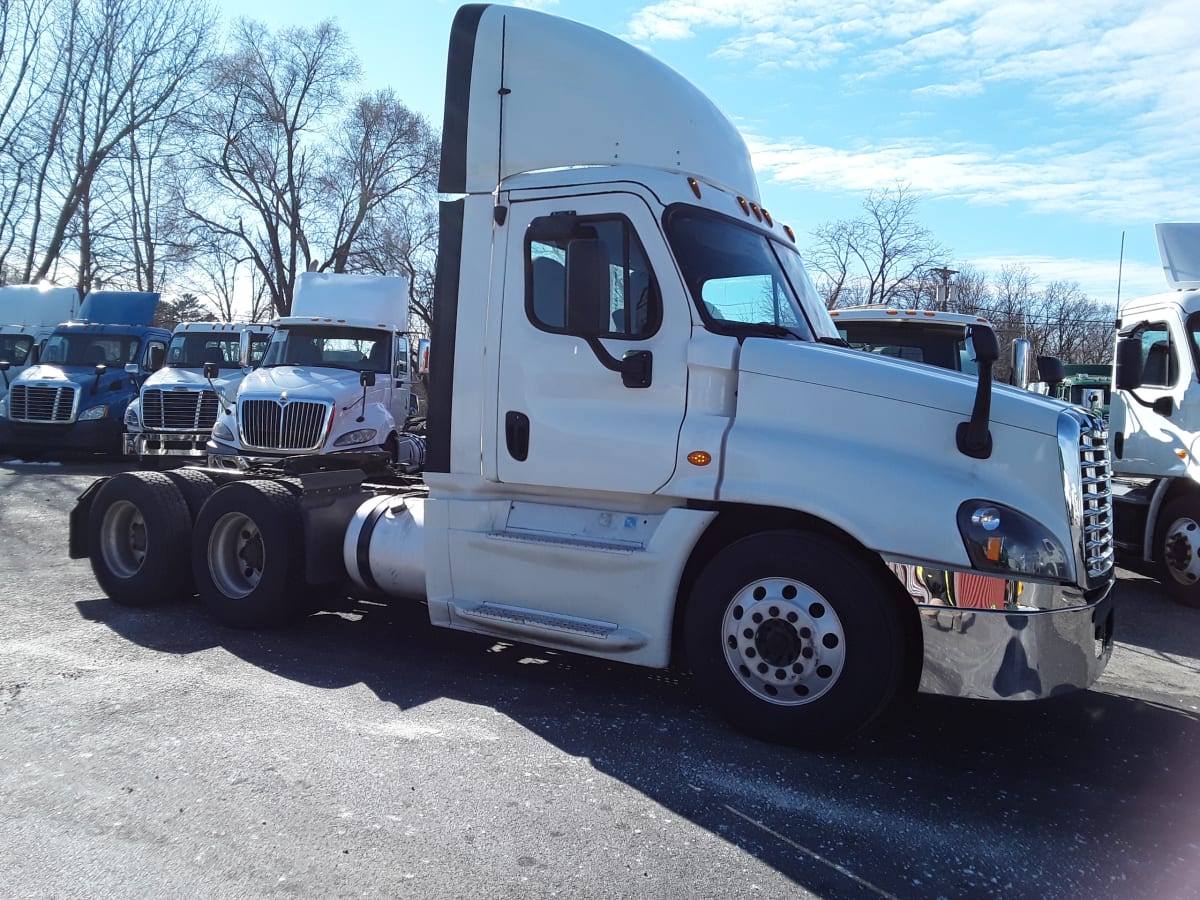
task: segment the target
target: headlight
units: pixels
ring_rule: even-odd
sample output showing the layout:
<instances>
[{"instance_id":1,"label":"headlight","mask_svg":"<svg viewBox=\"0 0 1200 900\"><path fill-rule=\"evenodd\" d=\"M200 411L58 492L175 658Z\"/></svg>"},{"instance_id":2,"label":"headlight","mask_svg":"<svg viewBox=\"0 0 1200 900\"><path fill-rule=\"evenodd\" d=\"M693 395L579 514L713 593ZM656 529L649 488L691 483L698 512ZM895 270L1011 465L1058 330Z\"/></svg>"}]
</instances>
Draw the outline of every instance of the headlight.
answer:
<instances>
[{"instance_id":1,"label":"headlight","mask_svg":"<svg viewBox=\"0 0 1200 900\"><path fill-rule=\"evenodd\" d=\"M1043 526L1028 516L1009 507L983 500L970 500L960 506L957 517L960 533L973 566L980 571L1005 575L1017 574L1067 582L1072 578L1069 558L1056 538Z\"/></svg>"},{"instance_id":2,"label":"headlight","mask_svg":"<svg viewBox=\"0 0 1200 900\"><path fill-rule=\"evenodd\" d=\"M140 419L136 407L132 406L127 408L124 418L124 421L127 426L136 428L140 426Z\"/></svg>"},{"instance_id":3,"label":"headlight","mask_svg":"<svg viewBox=\"0 0 1200 900\"><path fill-rule=\"evenodd\" d=\"M376 429L365 428L367 429L358 429L342 435L334 441L334 446L345 446L361 444L372 441L376 435Z\"/></svg>"},{"instance_id":4,"label":"headlight","mask_svg":"<svg viewBox=\"0 0 1200 900\"><path fill-rule=\"evenodd\" d=\"M108 413L108 405L97 405L89 408L79 415L79 421L86 421L102 419L106 417Z\"/></svg>"},{"instance_id":5,"label":"headlight","mask_svg":"<svg viewBox=\"0 0 1200 900\"><path fill-rule=\"evenodd\" d=\"M212 430L213 437L221 440L234 441L234 434L228 425L223 421L217 421Z\"/></svg>"}]
</instances>

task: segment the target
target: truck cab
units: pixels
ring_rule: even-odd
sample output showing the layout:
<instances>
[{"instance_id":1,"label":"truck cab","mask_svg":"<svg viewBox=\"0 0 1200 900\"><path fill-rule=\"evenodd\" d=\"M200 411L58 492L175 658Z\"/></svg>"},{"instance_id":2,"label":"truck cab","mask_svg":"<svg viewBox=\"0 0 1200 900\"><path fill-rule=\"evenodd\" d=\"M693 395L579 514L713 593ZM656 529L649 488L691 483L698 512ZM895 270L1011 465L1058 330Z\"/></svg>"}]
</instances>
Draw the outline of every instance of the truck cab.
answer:
<instances>
[{"instance_id":1,"label":"truck cab","mask_svg":"<svg viewBox=\"0 0 1200 900\"><path fill-rule=\"evenodd\" d=\"M46 341L37 364L29 366L13 380L0 408L0 444L21 455L33 455L76 452L120 455L123 443L123 418L127 406L136 395L138 381L156 369L164 355L171 332L149 326L160 295L142 292L92 292L80 307L80 320L57 325Z\"/></svg>"},{"instance_id":2,"label":"truck cab","mask_svg":"<svg viewBox=\"0 0 1200 900\"><path fill-rule=\"evenodd\" d=\"M260 366L240 381L234 401L220 409L206 449L211 466L242 469L254 463L276 461L291 456L384 450L395 465L412 472L422 464L424 444L408 433L405 423L416 412L407 331L407 280L401 277L312 273L301 274L293 302L293 315L274 320L272 333Z\"/></svg>"},{"instance_id":3,"label":"truck cab","mask_svg":"<svg viewBox=\"0 0 1200 900\"><path fill-rule=\"evenodd\" d=\"M0 399L7 394L10 383L26 368L36 362L47 339L59 323L73 319L78 311L80 304L78 291L73 288L58 288L46 285L0 285Z\"/></svg>"},{"instance_id":4,"label":"truck cab","mask_svg":"<svg viewBox=\"0 0 1200 900\"><path fill-rule=\"evenodd\" d=\"M194 522L157 501L175 489L150 473L124 473L86 492L72 513L72 553L89 557L108 595L135 604L163 574L190 567L201 605L227 625L262 628L305 613L319 587L349 577L359 590L424 605L434 625L645 666L687 666L698 694L749 735L808 747L838 743L861 733L915 690L976 699L1034 700L1089 686L1102 673L1111 651L1113 567L1106 438L1098 416L1025 391L991 389L998 344L991 329L973 329L977 377L847 348L804 270L794 232L763 207L748 147L731 121L679 73L613 36L529 9L470 4L457 11L450 37L439 190L442 194L429 385L428 458L420 479L380 485L359 471L285 471L286 482L230 477L207 496ZM334 347L316 330L349 313L320 312L279 327L265 363L239 389L240 420L213 429L215 442L282 432L325 450L367 424L369 397L309 391L327 377L292 345L320 338L322 356L368 338L362 322L347 322ZM890 562L1017 582L1024 590L999 595L997 608L911 595ZM129 551L129 533L186 537ZM333 372L379 376L349 356ZM277 368L296 380L264 381Z\"/></svg>"},{"instance_id":5,"label":"truck cab","mask_svg":"<svg viewBox=\"0 0 1200 900\"><path fill-rule=\"evenodd\" d=\"M173 331L163 366L141 383L139 393L125 412L124 454L152 465L165 459L188 460L206 460L206 446L221 405L232 405L240 380L262 361L273 327L266 324L194 322L179 324ZM205 374L206 364L217 367L212 378Z\"/></svg>"},{"instance_id":6,"label":"truck cab","mask_svg":"<svg viewBox=\"0 0 1200 900\"><path fill-rule=\"evenodd\" d=\"M1123 302L1118 320L1114 375L1109 425L1112 435L1117 547L1135 562L1151 566L1174 600L1200 608L1200 322L1200 225L1188 223L1157 224L1156 231L1169 291Z\"/></svg>"}]
</instances>

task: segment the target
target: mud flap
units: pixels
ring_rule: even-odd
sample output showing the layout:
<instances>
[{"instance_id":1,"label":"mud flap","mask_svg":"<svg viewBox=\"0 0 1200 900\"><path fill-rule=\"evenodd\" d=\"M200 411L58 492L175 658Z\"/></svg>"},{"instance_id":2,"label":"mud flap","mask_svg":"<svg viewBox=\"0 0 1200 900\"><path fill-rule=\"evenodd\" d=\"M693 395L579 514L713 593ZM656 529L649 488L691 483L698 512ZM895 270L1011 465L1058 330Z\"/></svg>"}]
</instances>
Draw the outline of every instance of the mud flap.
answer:
<instances>
[{"instance_id":1,"label":"mud flap","mask_svg":"<svg viewBox=\"0 0 1200 900\"><path fill-rule=\"evenodd\" d=\"M89 522L92 505L96 494L102 485L109 480L109 475L93 481L78 498L69 515L69 530L68 545L69 559L84 559L89 557L88 534Z\"/></svg>"}]
</instances>

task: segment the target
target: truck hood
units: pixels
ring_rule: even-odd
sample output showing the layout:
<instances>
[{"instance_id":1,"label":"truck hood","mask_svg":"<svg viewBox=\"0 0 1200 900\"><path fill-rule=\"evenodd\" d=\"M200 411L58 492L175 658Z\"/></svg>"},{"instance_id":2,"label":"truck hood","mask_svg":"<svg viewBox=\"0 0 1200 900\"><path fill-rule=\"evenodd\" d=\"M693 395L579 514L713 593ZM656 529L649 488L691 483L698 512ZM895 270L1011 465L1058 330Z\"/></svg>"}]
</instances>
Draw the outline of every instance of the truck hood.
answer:
<instances>
[{"instance_id":1,"label":"truck hood","mask_svg":"<svg viewBox=\"0 0 1200 900\"><path fill-rule=\"evenodd\" d=\"M209 382L203 375L203 370L173 367L161 369L150 376L143 384L143 389L155 389L168 390L175 387L184 387L202 390L210 388ZM221 375L212 381L223 390L235 385L244 377L240 368L230 370L223 370Z\"/></svg>"},{"instance_id":2,"label":"truck hood","mask_svg":"<svg viewBox=\"0 0 1200 900\"><path fill-rule=\"evenodd\" d=\"M296 399L328 400L336 402L359 396L362 390L359 380L359 373L355 371L305 366L276 366L256 369L244 378L239 388L239 396L277 396L285 390ZM377 375L381 383L385 378Z\"/></svg>"},{"instance_id":3,"label":"truck hood","mask_svg":"<svg viewBox=\"0 0 1200 900\"><path fill-rule=\"evenodd\" d=\"M96 380L94 368L86 366L70 366L39 364L27 368L11 381L11 385L22 384L53 386L72 384L79 386L83 391L82 405L86 407L99 403L115 403L128 398L132 391L132 385L128 375L121 369L109 369L101 378L94 395L91 389Z\"/></svg>"},{"instance_id":4,"label":"truck hood","mask_svg":"<svg viewBox=\"0 0 1200 900\"><path fill-rule=\"evenodd\" d=\"M741 371L887 398L902 403L916 404L955 413L969 420L974 403L977 383L975 376L836 346L755 338L744 341L739 366ZM1069 404L1008 385L993 383L990 421L1055 436L1059 414Z\"/></svg>"}]
</instances>

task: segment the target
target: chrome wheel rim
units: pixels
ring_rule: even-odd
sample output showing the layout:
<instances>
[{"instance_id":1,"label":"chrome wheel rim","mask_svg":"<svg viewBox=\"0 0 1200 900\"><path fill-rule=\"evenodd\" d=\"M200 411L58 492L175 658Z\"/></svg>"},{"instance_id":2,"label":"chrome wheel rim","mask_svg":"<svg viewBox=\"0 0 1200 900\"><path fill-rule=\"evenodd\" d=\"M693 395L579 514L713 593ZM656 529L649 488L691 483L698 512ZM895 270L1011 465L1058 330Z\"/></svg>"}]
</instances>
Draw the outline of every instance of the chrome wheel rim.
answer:
<instances>
[{"instance_id":1,"label":"chrome wheel rim","mask_svg":"<svg viewBox=\"0 0 1200 900\"><path fill-rule=\"evenodd\" d=\"M139 508L129 501L120 500L113 503L105 512L101 527L100 550L106 567L117 577L129 578L139 573L147 554L147 537L145 520Z\"/></svg>"},{"instance_id":2,"label":"chrome wheel rim","mask_svg":"<svg viewBox=\"0 0 1200 900\"><path fill-rule=\"evenodd\" d=\"M840 677L845 661L845 635L840 619L821 594L801 582L785 578L763 578L750 583L737 593L727 607L722 622L722 642L726 661L740 684L759 699L778 705L794 706L812 702L827 693Z\"/></svg>"},{"instance_id":3,"label":"chrome wheel rim","mask_svg":"<svg viewBox=\"0 0 1200 900\"><path fill-rule=\"evenodd\" d=\"M242 598L250 594L260 583L265 567L265 550L261 533L253 520L242 513L230 512L218 519L210 534L208 546L208 563L210 575L216 587L227 597Z\"/></svg>"},{"instance_id":4,"label":"chrome wheel rim","mask_svg":"<svg viewBox=\"0 0 1200 900\"><path fill-rule=\"evenodd\" d=\"M1190 587L1200 581L1200 525L1190 517L1180 517L1172 522L1166 532L1163 551L1167 570L1177 583Z\"/></svg>"}]
</instances>

